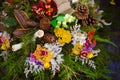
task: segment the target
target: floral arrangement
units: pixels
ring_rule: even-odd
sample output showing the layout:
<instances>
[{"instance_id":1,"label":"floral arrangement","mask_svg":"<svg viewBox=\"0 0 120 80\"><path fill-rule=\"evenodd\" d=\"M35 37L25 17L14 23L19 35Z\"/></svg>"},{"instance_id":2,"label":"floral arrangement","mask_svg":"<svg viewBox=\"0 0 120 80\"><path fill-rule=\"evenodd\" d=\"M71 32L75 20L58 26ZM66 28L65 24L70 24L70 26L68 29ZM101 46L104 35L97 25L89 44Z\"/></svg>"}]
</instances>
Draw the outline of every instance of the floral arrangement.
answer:
<instances>
[{"instance_id":1,"label":"floral arrangement","mask_svg":"<svg viewBox=\"0 0 120 80\"><path fill-rule=\"evenodd\" d=\"M77 78L77 71L76 69L84 74L91 76L93 79L93 76L89 74L88 73L94 74L93 70L93 73L91 72L91 68L96 71L97 67L95 61L95 57L99 57L100 51L99 47L95 47L97 46L97 41L102 42L106 42L114 45L115 44L106 39L100 38L97 34L96 36L97 30L98 30L105 25L109 25L112 23L108 23L102 19L102 15L103 11L95 4L94 0L63 0L57 1L59 0L49 0L31 1L24 0L20 2L16 0L12 2L5 1L7 2L3 3L11 6L13 11L12 14L13 15L11 19L12 22L6 20L9 18L10 20L8 13L5 9L2 11L2 15L4 20L0 22L3 26L0 31L0 47L2 53L0 55L4 57L4 58L9 60L11 56L10 55L12 54L23 53L18 57L24 57L23 62L23 68L22 73L23 71L26 76L26 78L29 78L30 74L34 74L34 73L39 76L38 79L43 80L48 80L41 74L46 74L55 76L61 74L58 78L62 79L63 80L68 80L73 78ZM21 27L12 28L11 26L15 26L18 25ZM6 32L8 27L9 28L13 30ZM98 71L99 75L103 76L103 72L101 72L101 75ZM17 80L18 75L14 78ZM25 3L29 3L29 5L25 5ZM46 73L44 72L49 71L51 72ZM5 29L2 28L6 25ZM9 56L5 56L7 54L9 54ZM14 8L13 4L15 4ZM88 72L86 71L88 68ZM7 24L10 23L12 24ZM66 61L68 60L69 62ZM71 67L74 66L73 68ZM51 79L50 77L49 80Z\"/></svg>"}]
</instances>

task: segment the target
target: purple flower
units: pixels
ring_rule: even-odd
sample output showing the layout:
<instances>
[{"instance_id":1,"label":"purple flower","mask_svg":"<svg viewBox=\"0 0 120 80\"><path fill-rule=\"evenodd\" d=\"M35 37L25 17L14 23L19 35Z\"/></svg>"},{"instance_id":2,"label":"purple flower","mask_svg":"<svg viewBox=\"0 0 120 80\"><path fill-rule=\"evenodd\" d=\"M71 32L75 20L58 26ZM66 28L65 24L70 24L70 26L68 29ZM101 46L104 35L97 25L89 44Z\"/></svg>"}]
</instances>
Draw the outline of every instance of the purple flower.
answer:
<instances>
[{"instance_id":1,"label":"purple flower","mask_svg":"<svg viewBox=\"0 0 120 80\"><path fill-rule=\"evenodd\" d=\"M88 53L92 51L92 48L90 47L85 47L84 46L83 51L86 51Z\"/></svg>"},{"instance_id":2,"label":"purple flower","mask_svg":"<svg viewBox=\"0 0 120 80\"><path fill-rule=\"evenodd\" d=\"M35 56L31 53L30 54L30 59L29 57L30 62L33 62L37 64L35 65L39 65L43 66L45 65L41 62L37 60L36 60Z\"/></svg>"},{"instance_id":3,"label":"purple flower","mask_svg":"<svg viewBox=\"0 0 120 80\"><path fill-rule=\"evenodd\" d=\"M44 66L45 65L41 62L36 60L35 62L37 66L38 65Z\"/></svg>"},{"instance_id":4,"label":"purple flower","mask_svg":"<svg viewBox=\"0 0 120 80\"><path fill-rule=\"evenodd\" d=\"M36 60L35 56L31 53L30 54L30 58L29 58L31 62L35 62Z\"/></svg>"},{"instance_id":5,"label":"purple flower","mask_svg":"<svg viewBox=\"0 0 120 80\"><path fill-rule=\"evenodd\" d=\"M87 40L86 43L84 45L83 51L87 51L87 53L91 52L92 50L95 46L94 44L90 44L89 40L88 42Z\"/></svg>"},{"instance_id":6,"label":"purple flower","mask_svg":"<svg viewBox=\"0 0 120 80\"><path fill-rule=\"evenodd\" d=\"M87 40L84 44L85 47L89 47L90 46L90 42Z\"/></svg>"}]
</instances>

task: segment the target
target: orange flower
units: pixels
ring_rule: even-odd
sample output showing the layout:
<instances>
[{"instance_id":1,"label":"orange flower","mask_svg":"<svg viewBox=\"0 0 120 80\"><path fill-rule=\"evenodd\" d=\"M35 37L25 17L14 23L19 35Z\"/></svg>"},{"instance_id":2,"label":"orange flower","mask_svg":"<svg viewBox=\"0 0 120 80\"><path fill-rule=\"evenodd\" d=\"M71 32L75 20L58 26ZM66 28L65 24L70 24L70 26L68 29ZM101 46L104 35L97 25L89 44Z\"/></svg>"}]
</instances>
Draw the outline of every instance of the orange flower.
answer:
<instances>
[{"instance_id":1,"label":"orange flower","mask_svg":"<svg viewBox=\"0 0 120 80\"><path fill-rule=\"evenodd\" d=\"M41 52L40 54L40 47L41 49L40 45L37 45L37 47L33 55L35 56L37 60L39 60L41 56L40 57Z\"/></svg>"},{"instance_id":2,"label":"orange flower","mask_svg":"<svg viewBox=\"0 0 120 80\"><path fill-rule=\"evenodd\" d=\"M95 33L95 32L88 32L88 39L91 44L92 42L93 37Z\"/></svg>"},{"instance_id":3,"label":"orange flower","mask_svg":"<svg viewBox=\"0 0 120 80\"><path fill-rule=\"evenodd\" d=\"M93 43L96 47L96 39L95 40L94 38Z\"/></svg>"}]
</instances>

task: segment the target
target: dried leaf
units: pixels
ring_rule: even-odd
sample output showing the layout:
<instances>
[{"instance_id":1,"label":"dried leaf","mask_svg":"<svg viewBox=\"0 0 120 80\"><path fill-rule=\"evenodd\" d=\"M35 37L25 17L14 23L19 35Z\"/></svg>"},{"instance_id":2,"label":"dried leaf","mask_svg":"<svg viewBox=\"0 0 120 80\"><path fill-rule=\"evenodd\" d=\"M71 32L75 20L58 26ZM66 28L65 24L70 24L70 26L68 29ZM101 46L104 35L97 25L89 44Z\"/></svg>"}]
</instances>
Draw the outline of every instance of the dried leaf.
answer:
<instances>
[{"instance_id":1,"label":"dried leaf","mask_svg":"<svg viewBox=\"0 0 120 80\"><path fill-rule=\"evenodd\" d=\"M58 7L58 11L57 15L61 13L72 14L74 12L74 8L73 10L70 4L70 0L54 0L56 3Z\"/></svg>"}]
</instances>

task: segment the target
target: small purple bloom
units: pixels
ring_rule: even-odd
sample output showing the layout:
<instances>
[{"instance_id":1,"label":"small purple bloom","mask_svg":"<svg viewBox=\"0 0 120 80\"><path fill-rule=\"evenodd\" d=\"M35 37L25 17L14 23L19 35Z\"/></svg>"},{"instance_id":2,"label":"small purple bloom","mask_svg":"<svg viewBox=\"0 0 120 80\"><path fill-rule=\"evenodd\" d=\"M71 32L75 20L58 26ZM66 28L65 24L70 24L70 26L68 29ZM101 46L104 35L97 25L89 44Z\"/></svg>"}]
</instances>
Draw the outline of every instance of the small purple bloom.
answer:
<instances>
[{"instance_id":1,"label":"small purple bloom","mask_svg":"<svg viewBox=\"0 0 120 80\"><path fill-rule=\"evenodd\" d=\"M84 45L83 51L87 51L87 53L91 52L92 50L95 46L94 44L89 44L91 43L87 40Z\"/></svg>"},{"instance_id":2,"label":"small purple bloom","mask_svg":"<svg viewBox=\"0 0 120 80\"><path fill-rule=\"evenodd\" d=\"M84 46L83 51L86 51L88 53L92 51L92 48L90 47L85 47Z\"/></svg>"},{"instance_id":3,"label":"small purple bloom","mask_svg":"<svg viewBox=\"0 0 120 80\"><path fill-rule=\"evenodd\" d=\"M44 66L44 64L42 62L38 61L35 62L37 66L38 65Z\"/></svg>"},{"instance_id":4,"label":"small purple bloom","mask_svg":"<svg viewBox=\"0 0 120 80\"><path fill-rule=\"evenodd\" d=\"M36 61L35 57L31 52L30 54L30 58L29 58L31 62L35 62Z\"/></svg>"},{"instance_id":5,"label":"small purple bloom","mask_svg":"<svg viewBox=\"0 0 120 80\"><path fill-rule=\"evenodd\" d=\"M93 44L91 44L90 47L93 48L96 46Z\"/></svg>"}]
</instances>

